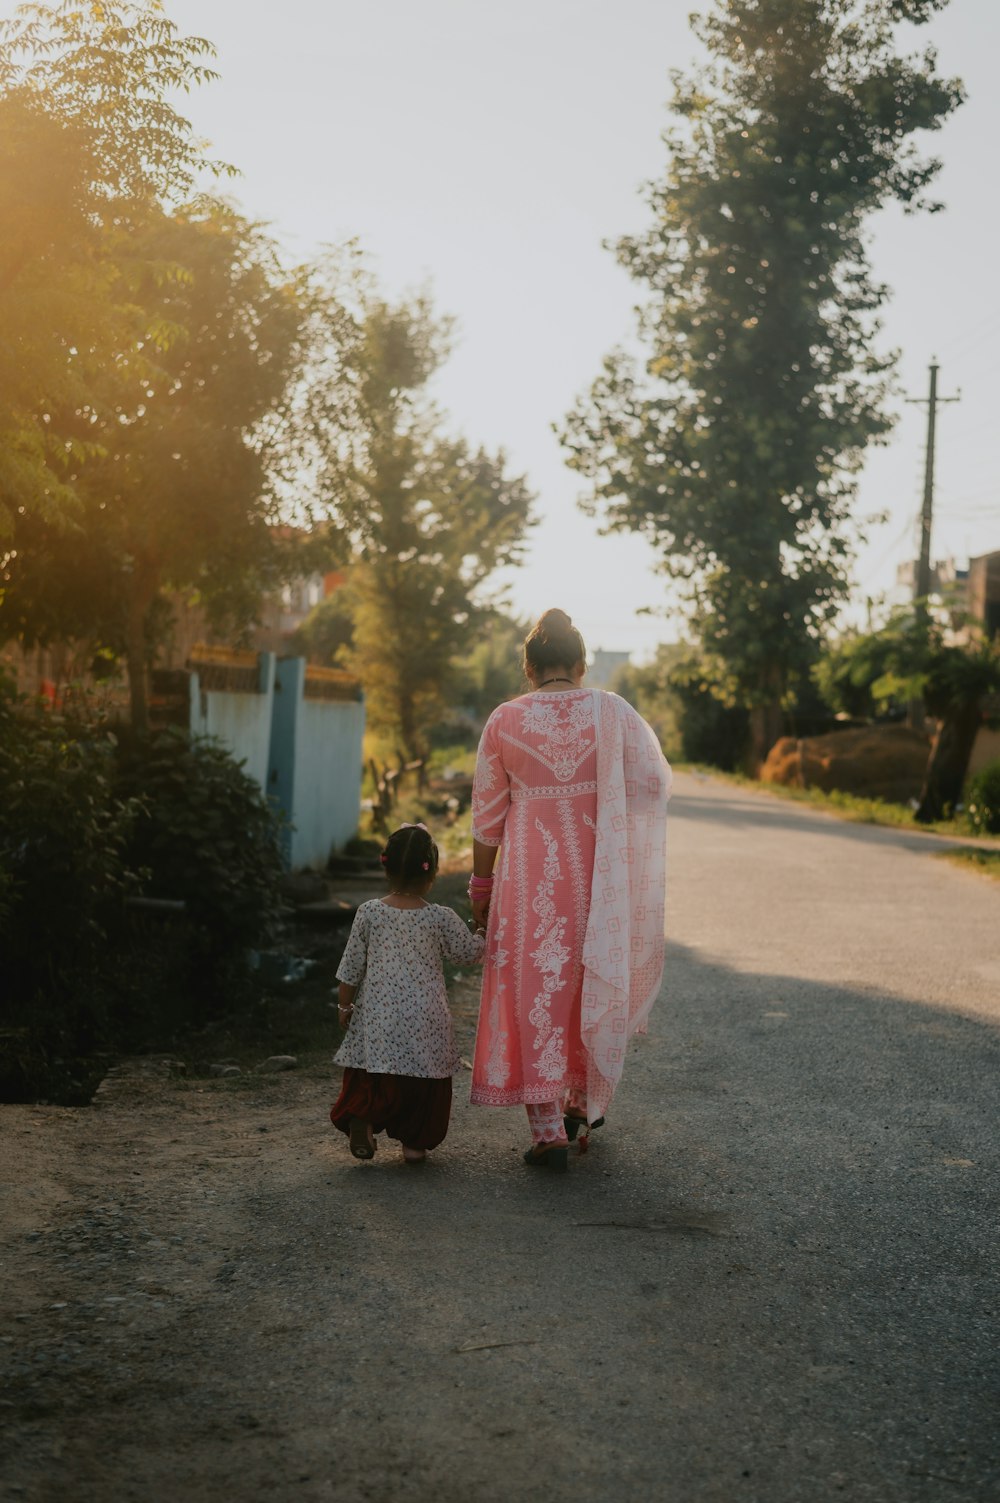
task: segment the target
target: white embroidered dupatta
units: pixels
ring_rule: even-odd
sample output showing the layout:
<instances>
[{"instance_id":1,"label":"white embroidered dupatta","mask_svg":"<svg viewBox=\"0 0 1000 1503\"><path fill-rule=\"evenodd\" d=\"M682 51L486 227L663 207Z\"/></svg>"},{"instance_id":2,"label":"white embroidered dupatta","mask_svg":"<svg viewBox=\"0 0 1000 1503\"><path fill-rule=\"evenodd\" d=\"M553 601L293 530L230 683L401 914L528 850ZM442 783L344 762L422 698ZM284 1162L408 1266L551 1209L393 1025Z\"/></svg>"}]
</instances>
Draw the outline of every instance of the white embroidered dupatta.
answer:
<instances>
[{"instance_id":1,"label":"white embroidered dupatta","mask_svg":"<svg viewBox=\"0 0 1000 1503\"><path fill-rule=\"evenodd\" d=\"M588 1055L587 1114L591 1123L606 1112L622 1073L628 1038L646 1031L648 1016L659 989L663 971L666 862L666 812L672 776L653 731L630 706L614 694L593 691L597 743L597 799L595 860L583 957L582 1036Z\"/></svg>"}]
</instances>

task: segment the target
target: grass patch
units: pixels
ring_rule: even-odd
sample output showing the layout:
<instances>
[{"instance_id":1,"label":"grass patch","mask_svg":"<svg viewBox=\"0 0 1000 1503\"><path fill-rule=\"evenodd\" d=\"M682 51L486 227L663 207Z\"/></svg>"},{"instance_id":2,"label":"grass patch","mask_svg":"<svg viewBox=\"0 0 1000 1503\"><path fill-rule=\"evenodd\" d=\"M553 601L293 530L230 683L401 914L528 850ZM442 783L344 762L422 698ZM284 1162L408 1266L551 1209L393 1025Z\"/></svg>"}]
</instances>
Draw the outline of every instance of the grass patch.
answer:
<instances>
[{"instance_id":1,"label":"grass patch","mask_svg":"<svg viewBox=\"0 0 1000 1503\"><path fill-rule=\"evenodd\" d=\"M983 876L996 881L1000 881L1000 850L988 850L971 847L965 847L934 853L940 857L955 864L973 869Z\"/></svg>"},{"instance_id":2,"label":"grass patch","mask_svg":"<svg viewBox=\"0 0 1000 1503\"><path fill-rule=\"evenodd\" d=\"M849 821L963 837L972 833L964 816L928 824L918 822L908 806L838 791L825 792L817 788L806 789L771 783L764 783L743 774L725 772L706 766L680 764L677 770L695 772L745 789L751 792L768 795L813 807Z\"/></svg>"}]
</instances>

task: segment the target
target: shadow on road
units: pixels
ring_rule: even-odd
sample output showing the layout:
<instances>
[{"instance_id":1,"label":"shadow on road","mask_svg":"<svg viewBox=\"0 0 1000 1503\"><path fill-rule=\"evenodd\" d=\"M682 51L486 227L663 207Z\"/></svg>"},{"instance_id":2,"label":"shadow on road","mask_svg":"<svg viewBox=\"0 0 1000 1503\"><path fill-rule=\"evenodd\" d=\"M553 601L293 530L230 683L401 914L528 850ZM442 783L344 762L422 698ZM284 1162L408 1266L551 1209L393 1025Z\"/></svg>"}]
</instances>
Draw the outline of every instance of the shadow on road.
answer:
<instances>
[{"instance_id":1,"label":"shadow on road","mask_svg":"<svg viewBox=\"0 0 1000 1503\"><path fill-rule=\"evenodd\" d=\"M96 1207L120 1197L108 1262L77 1275L61 1264L58 1313L20 1328L19 1369L5 1396L20 1498L147 1499L445 1503L603 1503L621 1498L691 1503L922 1503L998 1497L996 1284L998 1030L951 1012L861 989L730 970L675 946L650 1038L636 1041L609 1124L565 1178L525 1169L523 1114L470 1108L459 1085L451 1135L431 1164L408 1169L383 1146L373 1165L355 1163L325 1119L329 1093L289 1074L266 1097L240 1096L175 1096L143 1109L147 1156L124 1201L117 1184L77 1182ZM117 1247L159 1247L158 1295L117 1305L135 1271ZM169 1178L167 1139L189 1131L212 1161L210 1179ZM80 1115L115 1142L139 1130L111 1112ZM103 1319L131 1310L121 1341ZM248 1143L262 1153L237 1172Z\"/></svg>"},{"instance_id":2,"label":"shadow on road","mask_svg":"<svg viewBox=\"0 0 1000 1503\"><path fill-rule=\"evenodd\" d=\"M524 1170L522 1115L460 1108L445 1152L420 1175L392 1162L360 1167L327 1150L262 1213L273 1251L284 1248L304 1286L327 1264L313 1313L330 1346L325 1370L337 1397L327 1421L337 1450L364 1416L374 1451L351 1479L375 1478L387 1498L405 1472L412 1497L496 1499L540 1495L580 1503L615 1497L795 1503L828 1499L939 1500L944 1485L966 1498L992 1498L997 1483L995 1265L997 1031L961 1016L879 994L774 975L740 975L673 947L666 1003L648 1040L638 1041L609 1126L563 1180ZM332 1347L351 1352L349 1372Z\"/></svg>"}]
</instances>

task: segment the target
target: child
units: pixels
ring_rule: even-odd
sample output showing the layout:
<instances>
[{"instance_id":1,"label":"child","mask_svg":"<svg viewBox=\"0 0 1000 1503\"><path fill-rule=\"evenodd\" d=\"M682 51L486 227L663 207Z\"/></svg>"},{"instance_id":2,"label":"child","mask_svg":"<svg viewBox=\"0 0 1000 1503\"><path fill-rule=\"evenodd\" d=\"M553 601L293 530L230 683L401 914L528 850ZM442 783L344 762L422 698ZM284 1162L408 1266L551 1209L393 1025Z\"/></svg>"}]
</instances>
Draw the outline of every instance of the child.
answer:
<instances>
[{"instance_id":1,"label":"child","mask_svg":"<svg viewBox=\"0 0 1000 1503\"><path fill-rule=\"evenodd\" d=\"M370 1160L376 1151L375 1134L383 1130L401 1142L404 1160L417 1163L444 1140L449 1123L453 1073L458 1063L441 962L471 963L482 959L484 932L471 933L451 909L424 901L437 875L438 850L424 824L402 826L390 836L381 858L390 886L386 896L360 905L338 973L340 1023L349 1027L333 1062L345 1066L341 1092L330 1113L333 1124L348 1136L352 1155Z\"/></svg>"}]
</instances>

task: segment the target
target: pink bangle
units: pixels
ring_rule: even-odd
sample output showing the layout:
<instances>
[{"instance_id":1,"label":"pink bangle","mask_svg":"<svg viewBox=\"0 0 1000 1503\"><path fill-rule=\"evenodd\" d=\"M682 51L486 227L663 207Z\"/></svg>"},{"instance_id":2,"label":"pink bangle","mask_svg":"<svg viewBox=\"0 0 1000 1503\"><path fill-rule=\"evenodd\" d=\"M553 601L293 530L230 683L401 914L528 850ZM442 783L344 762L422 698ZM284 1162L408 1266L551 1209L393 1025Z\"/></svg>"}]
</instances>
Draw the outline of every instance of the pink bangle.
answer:
<instances>
[{"instance_id":1,"label":"pink bangle","mask_svg":"<svg viewBox=\"0 0 1000 1503\"><path fill-rule=\"evenodd\" d=\"M470 878L469 884L470 890L487 891L491 890L493 883L493 877L481 877L473 875Z\"/></svg>"}]
</instances>

